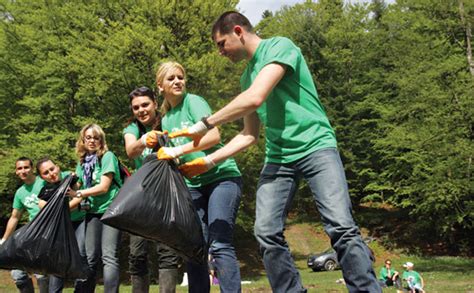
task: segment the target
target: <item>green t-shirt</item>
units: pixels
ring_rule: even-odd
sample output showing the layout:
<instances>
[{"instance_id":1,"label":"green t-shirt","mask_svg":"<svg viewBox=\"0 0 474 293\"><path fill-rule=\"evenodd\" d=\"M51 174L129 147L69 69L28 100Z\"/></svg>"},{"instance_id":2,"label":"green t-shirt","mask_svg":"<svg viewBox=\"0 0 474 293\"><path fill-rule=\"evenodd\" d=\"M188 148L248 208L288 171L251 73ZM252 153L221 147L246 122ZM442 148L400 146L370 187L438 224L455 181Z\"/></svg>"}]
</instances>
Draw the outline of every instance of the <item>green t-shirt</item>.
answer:
<instances>
[{"instance_id":1,"label":"green t-shirt","mask_svg":"<svg viewBox=\"0 0 474 293\"><path fill-rule=\"evenodd\" d=\"M388 275L388 271L386 267L382 267L380 271L380 280L386 281L388 278L389 280ZM390 276L393 277L396 271L392 268L390 270Z\"/></svg>"},{"instance_id":2,"label":"green t-shirt","mask_svg":"<svg viewBox=\"0 0 474 293\"><path fill-rule=\"evenodd\" d=\"M419 273L415 271L404 271L402 275L402 279L405 280L412 285L422 286L421 285L421 277Z\"/></svg>"},{"instance_id":3,"label":"green t-shirt","mask_svg":"<svg viewBox=\"0 0 474 293\"><path fill-rule=\"evenodd\" d=\"M118 159L112 152L108 151L102 156L101 161L96 163L92 176L92 187L100 183L101 176L106 174L113 173L113 178L112 182L107 192L101 195L94 196L90 196L87 198L91 201L91 206L87 213L96 214L104 214L108 207L115 197L119 190L122 184L122 179L121 181L118 163ZM83 166L79 163L76 168L76 173L79 179L78 182L82 183L81 189L85 189L83 178L84 171ZM117 187L117 183L121 185Z\"/></svg>"},{"instance_id":4,"label":"green t-shirt","mask_svg":"<svg viewBox=\"0 0 474 293\"><path fill-rule=\"evenodd\" d=\"M262 40L253 55L241 77L240 83L243 91L249 88L258 74L264 66L273 63L286 65L287 69L285 74L269 95L266 100L256 111L265 128L266 144L266 162L279 163L289 163L299 159L319 149L337 146L335 135L320 101L311 75L300 49L287 38L279 37Z\"/></svg>"},{"instance_id":5,"label":"green t-shirt","mask_svg":"<svg viewBox=\"0 0 474 293\"><path fill-rule=\"evenodd\" d=\"M207 102L202 97L187 93L184 97L182 102L168 111L162 119L162 128L170 133L184 128L188 128L198 121L203 117L211 114L211 110ZM240 177L241 175L234 158L230 158L205 173L192 178L191 179L185 178L186 182L189 187L200 187L225 178ZM223 146L222 142L204 151L199 151L184 155L179 159L184 162L188 162L198 158L203 157L215 151ZM191 141L191 139L186 137L181 137L172 139L172 143L176 146L185 144Z\"/></svg>"},{"instance_id":6,"label":"green t-shirt","mask_svg":"<svg viewBox=\"0 0 474 293\"><path fill-rule=\"evenodd\" d=\"M147 156L153 152L153 149L149 148L145 148L140 155L133 159L135 167L136 171L137 170L141 167L146 156ZM139 128L135 121L131 123L127 127L123 129L123 135L127 134L131 134L135 136L137 140L141 138L140 135ZM147 132L152 130L151 127L146 127Z\"/></svg>"},{"instance_id":7,"label":"green t-shirt","mask_svg":"<svg viewBox=\"0 0 474 293\"><path fill-rule=\"evenodd\" d=\"M29 213L29 222L37 215L40 210L38 203L39 201L38 196L45 183L46 182L37 176L35 179L34 183L30 185L24 184L17 190L14 196L13 207L15 209L17 209L23 212L25 210Z\"/></svg>"}]
</instances>

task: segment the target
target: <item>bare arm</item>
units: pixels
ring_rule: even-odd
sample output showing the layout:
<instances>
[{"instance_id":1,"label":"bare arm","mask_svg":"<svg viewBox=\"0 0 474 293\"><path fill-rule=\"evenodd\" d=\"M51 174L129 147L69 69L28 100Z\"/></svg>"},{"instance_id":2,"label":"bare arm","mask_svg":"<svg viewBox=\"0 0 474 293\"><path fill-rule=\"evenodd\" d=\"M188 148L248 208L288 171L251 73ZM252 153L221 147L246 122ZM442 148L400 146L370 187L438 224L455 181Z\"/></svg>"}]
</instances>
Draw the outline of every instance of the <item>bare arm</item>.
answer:
<instances>
[{"instance_id":1,"label":"bare arm","mask_svg":"<svg viewBox=\"0 0 474 293\"><path fill-rule=\"evenodd\" d=\"M99 184L89 188L81 190L79 190L83 197L95 196L104 194L108 191L112 183L113 179L113 173L108 173L101 176L101 179ZM69 196L75 197L78 191L71 189L67 192Z\"/></svg>"},{"instance_id":2,"label":"bare arm","mask_svg":"<svg viewBox=\"0 0 474 293\"><path fill-rule=\"evenodd\" d=\"M236 97L228 104L214 114L207 118L207 121L212 125L216 126L224 123L233 121L243 117L253 112L262 105L268 96L284 75L286 70L286 66L278 63L272 63L267 65L260 71L250 87Z\"/></svg>"},{"instance_id":3,"label":"bare arm","mask_svg":"<svg viewBox=\"0 0 474 293\"><path fill-rule=\"evenodd\" d=\"M7 240L15 230L21 218L22 213L23 212L18 209L13 208L12 213L8 221L5 232L2 238L2 242Z\"/></svg>"},{"instance_id":4,"label":"bare arm","mask_svg":"<svg viewBox=\"0 0 474 293\"><path fill-rule=\"evenodd\" d=\"M197 145L195 147L193 142L190 142L182 146L183 148L183 153L186 154L202 150L205 150L210 148L219 143L221 138L220 133L217 127L215 127L204 135Z\"/></svg>"},{"instance_id":5,"label":"bare arm","mask_svg":"<svg viewBox=\"0 0 474 293\"><path fill-rule=\"evenodd\" d=\"M39 199L38 205L40 208L41 210L46 204L48 202L42 199Z\"/></svg>"},{"instance_id":6,"label":"bare arm","mask_svg":"<svg viewBox=\"0 0 474 293\"><path fill-rule=\"evenodd\" d=\"M247 148L253 144L257 143L259 134L260 125L260 121L255 111L254 112L244 117L244 129L238 134L229 142L223 147L208 156L212 159L212 161L216 164L223 161L228 158Z\"/></svg>"},{"instance_id":7,"label":"bare arm","mask_svg":"<svg viewBox=\"0 0 474 293\"><path fill-rule=\"evenodd\" d=\"M141 140L136 138L133 134L127 133L124 136L125 143L125 147L127 155L130 159L133 159L141 155L146 146L141 142Z\"/></svg>"}]
</instances>

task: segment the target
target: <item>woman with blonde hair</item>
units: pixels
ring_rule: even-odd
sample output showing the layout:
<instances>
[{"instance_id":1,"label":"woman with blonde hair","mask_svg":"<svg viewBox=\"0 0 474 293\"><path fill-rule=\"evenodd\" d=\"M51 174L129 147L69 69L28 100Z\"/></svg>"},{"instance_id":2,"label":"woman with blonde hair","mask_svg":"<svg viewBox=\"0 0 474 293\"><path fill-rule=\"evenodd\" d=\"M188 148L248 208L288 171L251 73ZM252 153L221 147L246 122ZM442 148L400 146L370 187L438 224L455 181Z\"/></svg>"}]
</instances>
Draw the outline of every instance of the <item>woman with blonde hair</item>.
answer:
<instances>
[{"instance_id":1,"label":"woman with blonde hair","mask_svg":"<svg viewBox=\"0 0 474 293\"><path fill-rule=\"evenodd\" d=\"M205 157L206 163L209 167L207 172L192 178L186 178L186 183L190 190L194 205L200 218L205 238L209 247L209 253L214 260L215 270L220 282L220 292L241 292L240 270L233 244L233 235L237 213L241 198L242 181L240 172L234 160L230 158L216 166L206 155L213 152L223 146L220 140L220 134L218 129L214 128L203 137L198 144L194 145L192 140L186 137L180 137L173 140L174 147L162 147L158 152L158 159L172 159L180 157L181 162L189 162L197 158ZM182 65L176 62L165 62L159 68L156 75L156 83L160 93L164 99L161 109L162 113L162 129L171 132L193 125L203 117L210 115L211 110L208 104L202 97L186 92L186 78L185 71ZM189 292L209 292L210 290L208 266L188 262L187 269L189 284Z\"/></svg>"},{"instance_id":2,"label":"woman with blonde hair","mask_svg":"<svg viewBox=\"0 0 474 293\"><path fill-rule=\"evenodd\" d=\"M119 292L119 271L118 246L121 234L119 230L110 226L103 224L100 219L118 192L122 184L119 171L118 158L108 149L105 138L105 133L98 124L87 124L82 129L76 144L76 153L79 159L75 172L78 177L79 191L70 190L71 197L81 198L90 205L82 205L86 210L86 228L85 245L88 265L89 269L84 292L94 292L95 290L98 267L101 259L103 267L104 292Z\"/></svg>"}]
</instances>

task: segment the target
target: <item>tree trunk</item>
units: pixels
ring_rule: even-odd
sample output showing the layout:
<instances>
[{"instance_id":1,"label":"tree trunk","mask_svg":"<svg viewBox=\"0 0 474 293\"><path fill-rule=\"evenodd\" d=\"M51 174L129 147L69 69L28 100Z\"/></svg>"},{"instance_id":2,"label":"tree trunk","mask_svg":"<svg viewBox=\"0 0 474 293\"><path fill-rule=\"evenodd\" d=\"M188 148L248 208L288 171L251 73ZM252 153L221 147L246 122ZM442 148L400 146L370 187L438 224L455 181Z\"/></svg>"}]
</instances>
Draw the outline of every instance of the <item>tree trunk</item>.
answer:
<instances>
[{"instance_id":1,"label":"tree trunk","mask_svg":"<svg viewBox=\"0 0 474 293\"><path fill-rule=\"evenodd\" d=\"M467 20L465 19L464 14L465 13L464 9L463 0L459 0L459 12L462 24L465 31L466 49L466 54L470 72L473 77L474 77L474 61L472 58L472 53L471 40L472 36L471 29L471 23Z\"/></svg>"}]
</instances>

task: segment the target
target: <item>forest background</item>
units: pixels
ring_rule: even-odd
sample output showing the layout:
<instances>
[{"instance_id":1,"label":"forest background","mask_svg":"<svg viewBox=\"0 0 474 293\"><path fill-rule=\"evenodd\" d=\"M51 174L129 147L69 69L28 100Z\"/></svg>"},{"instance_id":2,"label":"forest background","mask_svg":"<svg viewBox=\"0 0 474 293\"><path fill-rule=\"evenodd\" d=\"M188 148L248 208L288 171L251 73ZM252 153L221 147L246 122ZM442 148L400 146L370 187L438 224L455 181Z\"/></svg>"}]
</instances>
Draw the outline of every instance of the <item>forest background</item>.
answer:
<instances>
[{"instance_id":1,"label":"forest background","mask_svg":"<svg viewBox=\"0 0 474 293\"><path fill-rule=\"evenodd\" d=\"M321 0L284 7L275 13L266 11L254 30L264 38L278 35L289 37L301 48L337 136L354 206L388 206L405 214L409 224L401 231L438 246L434 253L472 256L474 252L474 209L472 176L474 147L474 61L472 55L472 26L474 22L474 0L399 0L389 5L380 0L364 4L346 4L338 0ZM234 65L219 55L210 35L212 23L224 11L236 9L238 0L216 0L28 1L0 0L0 219L3 227L10 214L13 195L19 183L14 174L15 158L26 156L36 159L47 155L59 163L63 170L73 170L77 160L74 149L79 130L88 122L96 122L105 129L109 148L129 167L134 168L125 155L122 132L130 116L128 93L136 87L144 85L154 88L155 69L165 60L177 60L187 69L188 91L205 97L216 111L240 91L239 78L245 64ZM253 224L256 182L263 162L264 142L262 138L259 144L236 156L244 177L244 193L238 224L250 230ZM291 212L302 215L315 210L311 194L303 183ZM242 121L220 127L225 141L241 130ZM368 231L375 236L381 231Z\"/></svg>"}]
</instances>

